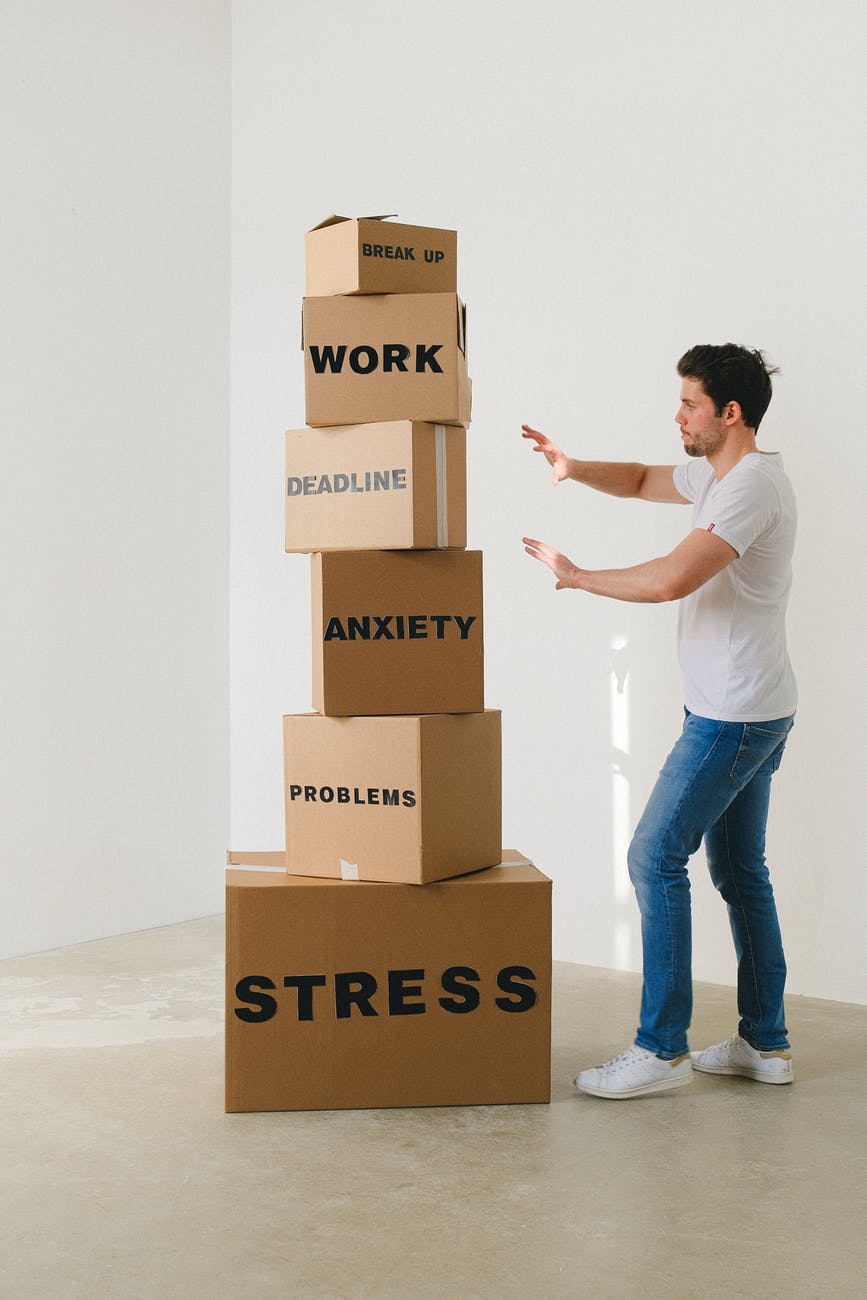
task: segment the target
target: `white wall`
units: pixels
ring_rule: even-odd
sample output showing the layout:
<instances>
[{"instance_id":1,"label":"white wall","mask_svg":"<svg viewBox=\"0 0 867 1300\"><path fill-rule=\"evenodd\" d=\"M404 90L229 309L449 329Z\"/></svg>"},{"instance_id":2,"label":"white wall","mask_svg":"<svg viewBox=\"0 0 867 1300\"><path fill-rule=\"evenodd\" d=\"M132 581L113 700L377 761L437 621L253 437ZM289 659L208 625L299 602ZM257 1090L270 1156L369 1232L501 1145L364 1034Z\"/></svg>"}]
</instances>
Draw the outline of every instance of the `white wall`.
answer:
<instances>
[{"instance_id":1,"label":"white wall","mask_svg":"<svg viewBox=\"0 0 867 1300\"><path fill-rule=\"evenodd\" d=\"M0 341L2 592L0 774L3 907L0 911L0 956L31 951L220 911L228 819L228 691L229 7L225 0L80 0L77 4L6 0L0 45L2 334Z\"/></svg>"},{"instance_id":2,"label":"white wall","mask_svg":"<svg viewBox=\"0 0 867 1300\"><path fill-rule=\"evenodd\" d=\"M309 708L308 560L281 554L282 431L304 423L299 314L303 285L303 232L328 213L398 212L405 220L459 228L460 286L468 303L475 409L470 438L470 544L485 551L487 699L505 712L505 836L555 879L555 954L559 959L636 969L640 963L637 913L625 878L624 843L681 722L673 608L632 606L554 590L541 567L521 554L521 533L545 537L588 568L629 564L669 549L689 524L681 509L611 501L570 485L555 489L517 434L526 420L557 436L573 455L670 463L678 458L675 360L692 342L733 340L764 347L784 368L760 443L783 451L801 500L801 531L789 632L802 692L801 714L775 791L769 845L795 993L867 1001L865 854L860 832L864 779L863 459L859 443L865 399L862 7L753 2L519 3L508 0L445 0L437 6L339 0L322 7L247 0L233 9L234 298L233 542L233 844L273 848L282 842L280 713ZM695 863L696 976L733 983L734 967L724 910ZM628 754L613 773L612 748L628 725ZM612 692L613 671L625 674L626 695Z\"/></svg>"}]
</instances>

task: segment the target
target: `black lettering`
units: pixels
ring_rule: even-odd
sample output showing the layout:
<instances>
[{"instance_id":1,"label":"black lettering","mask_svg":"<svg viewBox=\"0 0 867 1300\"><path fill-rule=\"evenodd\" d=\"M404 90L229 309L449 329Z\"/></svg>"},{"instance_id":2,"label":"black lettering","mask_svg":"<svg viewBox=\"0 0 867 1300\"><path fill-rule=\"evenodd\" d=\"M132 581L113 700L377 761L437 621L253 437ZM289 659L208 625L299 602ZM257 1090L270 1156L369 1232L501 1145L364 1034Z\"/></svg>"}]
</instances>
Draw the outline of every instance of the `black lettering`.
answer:
<instances>
[{"instance_id":1,"label":"black lettering","mask_svg":"<svg viewBox=\"0 0 867 1300\"><path fill-rule=\"evenodd\" d=\"M406 476L407 472L405 468L397 469L392 470L392 487L396 490L406 488Z\"/></svg>"},{"instance_id":2,"label":"black lettering","mask_svg":"<svg viewBox=\"0 0 867 1300\"><path fill-rule=\"evenodd\" d=\"M289 791L291 801L294 801L302 792L302 786L295 784L290 784Z\"/></svg>"},{"instance_id":3,"label":"black lettering","mask_svg":"<svg viewBox=\"0 0 867 1300\"><path fill-rule=\"evenodd\" d=\"M390 245L386 245L384 250L384 254L386 259L393 259L394 253L394 247Z\"/></svg>"},{"instance_id":4,"label":"black lettering","mask_svg":"<svg viewBox=\"0 0 867 1300\"><path fill-rule=\"evenodd\" d=\"M387 639L394 639L394 634L388 629L388 625L391 621L392 616L387 616L381 617L377 616L373 616L376 627L372 640Z\"/></svg>"},{"instance_id":5,"label":"black lettering","mask_svg":"<svg viewBox=\"0 0 867 1300\"><path fill-rule=\"evenodd\" d=\"M408 618L409 639L427 639L426 617L423 615L410 615Z\"/></svg>"},{"instance_id":6,"label":"black lettering","mask_svg":"<svg viewBox=\"0 0 867 1300\"><path fill-rule=\"evenodd\" d=\"M311 475L303 477L303 494L307 495L314 494L315 490L315 476Z\"/></svg>"},{"instance_id":7,"label":"black lettering","mask_svg":"<svg viewBox=\"0 0 867 1300\"><path fill-rule=\"evenodd\" d=\"M379 790L376 788L369 788L367 790L367 803L370 805L379 805Z\"/></svg>"},{"instance_id":8,"label":"black lettering","mask_svg":"<svg viewBox=\"0 0 867 1300\"><path fill-rule=\"evenodd\" d=\"M404 260L404 252L402 246L395 246L394 251L394 256L395 260Z\"/></svg>"},{"instance_id":9,"label":"black lettering","mask_svg":"<svg viewBox=\"0 0 867 1300\"><path fill-rule=\"evenodd\" d=\"M455 1014L466 1014L476 1009L480 1001L480 992L470 981L478 981L480 977L479 973L470 967L454 966L443 972L441 982L444 992L456 995L455 997L439 997L439 1004L445 1011Z\"/></svg>"},{"instance_id":10,"label":"black lettering","mask_svg":"<svg viewBox=\"0 0 867 1300\"><path fill-rule=\"evenodd\" d=\"M337 787L337 802L340 804L350 803L350 793L348 787Z\"/></svg>"},{"instance_id":11,"label":"black lettering","mask_svg":"<svg viewBox=\"0 0 867 1300\"><path fill-rule=\"evenodd\" d=\"M378 367L379 359L375 348L368 345L360 345L352 349L349 359L351 369L357 374L369 374ZM362 356L366 356L366 362L362 363Z\"/></svg>"},{"instance_id":12,"label":"black lettering","mask_svg":"<svg viewBox=\"0 0 867 1300\"><path fill-rule=\"evenodd\" d=\"M405 260L410 260L415 261L414 250L414 246L404 246L404 254Z\"/></svg>"},{"instance_id":13,"label":"black lettering","mask_svg":"<svg viewBox=\"0 0 867 1300\"><path fill-rule=\"evenodd\" d=\"M316 787L312 785L304 785L304 796L305 802L316 802Z\"/></svg>"},{"instance_id":14,"label":"black lettering","mask_svg":"<svg viewBox=\"0 0 867 1300\"><path fill-rule=\"evenodd\" d=\"M348 621L347 628L348 638L350 641L370 639L370 616L364 616L360 619L350 615Z\"/></svg>"},{"instance_id":15,"label":"black lettering","mask_svg":"<svg viewBox=\"0 0 867 1300\"><path fill-rule=\"evenodd\" d=\"M267 989L274 990L277 986L266 976L250 976L240 980L235 987L235 995L241 1001L259 1008L253 1011L250 1007L236 1007L233 1012L238 1019L247 1023L262 1023L268 1021L277 1013L277 1000L260 990Z\"/></svg>"},{"instance_id":16,"label":"black lettering","mask_svg":"<svg viewBox=\"0 0 867 1300\"><path fill-rule=\"evenodd\" d=\"M333 481L334 493L341 493L346 491L349 485L349 476L343 473L334 474Z\"/></svg>"},{"instance_id":17,"label":"black lettering","mask_svg":"<svg viewBox=\"0 0 867 1300\"><path fill-rule=\"evenodd\" d=\"M342 344L335 350L332 345L324 345L321 349L316 345L310 345L309 349L312 365L316 374L323 374L328 368L333 373L341 373L346 353L346 345Z\"/></svg>"},{"instance_id":18,"label":"black lettering","mask_svg":"<svg viewBox=\"0 0 867 1300\"><path fill-rule=\"evenodd\" d=\"M424 969L410 969L406 970L388 970L388 998L389 1016L423 1014L426 1009L424 1002L407 1002L407 998L421 996L421 983L408 984L409 980L420 981L424 979Z\"/></svg>"},{"instance_id":19,"label":"black lettering","mask_svg":"<svg viewBox=\"0 0 867 1300\"><path fill-rule=\"evenodd\" d=\"M328 474L323 474L320 478L319 484L316 490L316 494L328 493L332 493L332 487Z\"/></svg>"},{"instance_id":20,"label":"black lettering","mask_svg":"<svg viewBox=\"0 0 867 1300\"><path fill-rule=\"evenodd\" d=\"M302 488L302 480L298 477L289 477L287 481L287 495L291 497L301 494Z\"/></svg>"},{"instance_id":21,"label":"black lettering","mask_svg":"<svg viewBox=\"0 0 867 1300\"><path fill-rule=\"evenodd\" d=\"M425 262L430 263L434 261L435 255L435 250L431 249L424 249L424 258Z\"/></svg>"},{"instance_id":22,"label":"black lettering","mask_svg":"<svg viewBox=\"0 0 867 1300\"><path fill-rule=\"evenodd\" d=\"M329 620L324 635L323 640L327 642L333 639L347 640L347 635L338 616L332 616Z\"/></svg>"},{"instance_id":23,"label":"black lettering","mask_svg":"<svg viewBox=\"0 0 867 1300\"><path fill-rule=\"evenodd\" d=\"M405 639L405 629L404 616L398 614L395 618L397 637L398 641Z\"/></svg>"},{"instance_id":24,"label":"black lettering","mask_svg":"<svg viewBox=\"0 0 867 1300\"><path fill-rule=\"evenodd\" d=\"M383 372L390 372L395 369L401 372L407 372L407 363L410 353L409 348L402 344L384 344L383 349Z\"/></svg>"},{"instance_id":25,"label":"black lettering","mask_svg":"<svg viewBox=\"0 0 867 1300\"><path fill-rule=\"evenodd\" d=\"M284 988L297 988L297 1020L302 1021L310 1021L314 1019L313 1010L313 988L326 986L326 975L314 975L300 976L285 976L283 982Z\"/></svg>"},{"instance_id":26,"label":"black lettering","mask_svg":"<svg viewBox=\"0 0 867 1300\"><path fill-rule=\"evenodd\" d=\"M328 786L320 787L319 794L319 799L321 803L331 803L334 799L334 789Z\"/></svg>"},{"instance_id":27,"label":"black lettering","mask_svg":"<svg viewBox=\"0 0 867 1300\"><path fill-rule=\"evenodd\" d=\"M374 257L383 257L383 246L380 244L374 244L373 249L373 253Z\"/></svg>"},{"instance_id":28,"label":"black lettering","mask_svg":"<svg viewBox=\"0 0 867 1300\"><path fill-rule=\"evenodd\" d=\"M451 615L430 615L430 621L435 625L435 639L444 639L444 626L446 622L451 621Z\"/></svg>"},{"instance_id":29,"label":"black lettering","mask_svg":"<svg viewBox=\"0 0 867 1300\"><path fill-rule=\"evenodd\" d=\"M402 792L402 803L404 807L411 808L416 806L416 795L414 791L408 790Z\"/></svg>"},{"instance_id":30,"label":"black lettering","mask_svg":"<svg viewBox=\"0 0 867 1300\"><path fill-rule=\"evenodd\" d=\"M453 616L460 632L460 638L463 642L468 639L469 631L473 624L476 620L475 616L469 616L465 619L458 615Z\"/></svg>"},{"instance_id":31,"label":"black lettering","mask_svg":"<svg viewBox=\"0 0 867 1300\"><path fill-rule=\"evenodd\" d=\"M363 797L360 797L361 793L358 787L354 787L354 796L353 800L354 804L359 805L364 805L365 801Z\"/></svg>"},{"instance_id":32,"label":"black lettering","mask_svg":"<svg viewBox=\"0 0 867 1300\"><path fill-rule=\"evenodd\" d=\"M383 806L398 806L399 802L399 789L383 789L382 792L383 799L382 800Z\"/></svg>"},{"instance_id":33,"label":"black lettering","mask_svg":"<svg viewBox=\"0 0 867 1300\"><path fill-rule=\"evenodd\" d=\"M341 1020L351 1016L353 1006L357 1007L362 1016L376 1016L377 1013L369 1001L377 989L377 982L374 976L367 972L341 972L334 975L336 1017Z\"/></svg>"},{"instance_id":34,"label":"black lettering","mask_svg":"<svg viewBox=\"0 0 867 1300\"><path fill-rule=\"evenodd\" d=\"M439 373L443 373L442 368L437 361L434 354L440 350L443 345L432 345L416 344L416 364L415 368L417 373L424 371L426 367L430 368L432 372Z\"/></svg>"},{"instance_id":35,"label":"black lettering","mask_svg":"<svg viewBox=\"0 0 867 1300\"><path fill-rule=\"evenodd\" d=\"M373 491L385 490L389 490L390 486L390 480L388 470L384 471L374 471L373 476Z\"/></svg>"},{"instance_id":36,"label":"black lettering","mask_svg":"<svg viewBox=\"0 0 867 1300\"><path fill-rule=\"evenodd\" d=\"M362 255L368 257L372 255L372 248L371 244L366 242L362 242Z\"/></svg>"},{"instance_id":37,"label":"black lettering","mask_svg":"<svg viewBox=\"0 0 867 1300\"><path fill-rule=\"evenodd\" d=\"M497 987L505 993L515 995L516 1001L508 997L494 999L501 1010L508 1012L523 1012L529 1010L537 1000L536 989L520 981L536 979L531 969L521 966L511 966L501 969L497 977Z\"/></svg>"}]
</instances>

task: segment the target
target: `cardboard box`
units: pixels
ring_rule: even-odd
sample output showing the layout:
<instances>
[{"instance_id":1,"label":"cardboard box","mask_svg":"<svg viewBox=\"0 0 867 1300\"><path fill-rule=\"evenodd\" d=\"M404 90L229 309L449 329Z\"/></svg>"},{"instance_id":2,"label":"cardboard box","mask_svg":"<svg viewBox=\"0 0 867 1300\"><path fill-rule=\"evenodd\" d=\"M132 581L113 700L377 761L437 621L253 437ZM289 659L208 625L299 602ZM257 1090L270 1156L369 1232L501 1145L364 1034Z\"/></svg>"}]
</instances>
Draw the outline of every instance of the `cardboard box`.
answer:
<instances>
[{"instance_id":1,"label":"cardboard box","mask_svg":"<svg viewBox=\"0 0 867 1300\"><path fill-rule=\"evenodd\" d=\"M305 236L306 292L308 296L396 293L455 292L457 288L457 236L455 231L391 222L381 217L351 218L331 215Z\"/></svg>"},{"instance_id":2,"label":"cardboard box","mask_svg":"<svg viewBox=\"0 0 867 1300\"><path fill-rule=\"evenodd\" d=\"M460 548L466 547L466 432L462 427L399 420L394 422L288 430L286 436L285 551L306 552L349 549Z\"/></svg>"},{"instance_id":3,"label":"cardboard box","mask_svg":"<svg viewBox=\"0 0 867 1300\"><path fill-rule=\"evenodd\" d=\"M332 718L314 714L284 716L284 778L287 870L292 874L423 884L494 865L501 860L501 713L491 710L475 714Z\"/></svg>"},{"instance_id":4,"label":"cardboard box","mask_svg":"<svg viewBox=\"0 0 867 1300\"><path fill-rule=\"evenodd\" d=\"M478 551L346 551L318 553L311 558L312 632L312 705L318 712L333 716L353 715L480 712L484 707L482 552Z\"/></svg>"},{"instance_id":5,"label":"cardboard box","mask_svg":"<svg viewBox=\"0 0 867 1300\"><path fill-rule=\"evenodd\" d=\"M418 890L407 886L320 880L238 870L227 871L226 1016L225 1109L230 1112L307 1109L529 1103L550 1101L551 963L551 882L531 864L501 866Z\"/></svg>"},{"instance_id":6,"label":"cardboard box","mask_svg":"<svg viewBox=\"0 0 867 1300\"><path fill-rule=\"evenodd\" d=\"M467 371L465 307L454 293L392 294L354 297L307 297L303 303L302 341L305 369L306 423L315 427L408 419L448 424L468 424L471 416L471 389Z\"/></svg>"}]
</instances>

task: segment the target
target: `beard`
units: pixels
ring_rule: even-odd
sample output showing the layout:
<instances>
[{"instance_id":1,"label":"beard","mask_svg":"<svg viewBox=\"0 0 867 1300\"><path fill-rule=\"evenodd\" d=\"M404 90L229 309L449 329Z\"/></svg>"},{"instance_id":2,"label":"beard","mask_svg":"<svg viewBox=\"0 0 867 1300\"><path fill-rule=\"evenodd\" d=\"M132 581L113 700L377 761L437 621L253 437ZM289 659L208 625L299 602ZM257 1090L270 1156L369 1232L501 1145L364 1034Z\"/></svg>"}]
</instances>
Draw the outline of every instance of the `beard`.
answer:
<instances>
[{"instance_id":1,"label":"beard","mask_svg":"<svg viewBox=\"0 0 867 1300\"><path fill-rule=\"evenodd\" d=\"M692 441L683 443L685 453L691 457L703 457L714 454L722 448L727 438L727 431L721 420L720 422L705 427L702 431L690 436Z\"/></svg>"}]
</instances>

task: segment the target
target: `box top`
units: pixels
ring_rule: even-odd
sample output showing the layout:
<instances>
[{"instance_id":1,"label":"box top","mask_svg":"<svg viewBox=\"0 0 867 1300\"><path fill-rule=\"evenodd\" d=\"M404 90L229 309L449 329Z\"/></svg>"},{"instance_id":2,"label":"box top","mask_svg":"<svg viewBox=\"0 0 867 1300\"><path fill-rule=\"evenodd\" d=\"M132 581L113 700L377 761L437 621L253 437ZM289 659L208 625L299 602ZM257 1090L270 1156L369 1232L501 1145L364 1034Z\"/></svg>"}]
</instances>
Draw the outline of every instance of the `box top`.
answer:
<instances>
[{"instance_id":1,"label":"box top","mask_svg":"<svg viewBox=\"0 0 867 1300\"><path fill-rule=\"evenodd\" d=\"M363 880L344 880L333 877L297 876L275 870L248 870L230 867L226 871L226 888L287 888L338 889L355 888L391 891L398 889L419 890L419 885ZM551 881L528 860L512 850L504 850L502 864L466 874L428 883L422 886L424 890L445 889L459 887L484 887L501 884L531 884L550 885Z\"/></svg>"},{"instance_id":2,"label":"box top","mask_svg":"<svg viewBox=\"0 0 867 1300\"><path fill-rule=\"evenodd\" d=\"M331 214L315 226L311 228L311 232L317 230L325 228L329 226L351 220L373 220L382 221L392 218L396 218L398 214L383 214L352 218L335 214Z\"/></svg>"}]
</instances>

